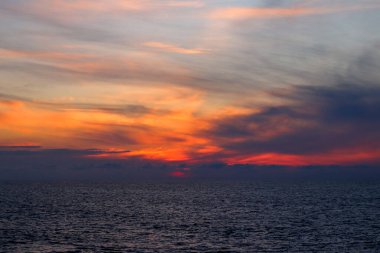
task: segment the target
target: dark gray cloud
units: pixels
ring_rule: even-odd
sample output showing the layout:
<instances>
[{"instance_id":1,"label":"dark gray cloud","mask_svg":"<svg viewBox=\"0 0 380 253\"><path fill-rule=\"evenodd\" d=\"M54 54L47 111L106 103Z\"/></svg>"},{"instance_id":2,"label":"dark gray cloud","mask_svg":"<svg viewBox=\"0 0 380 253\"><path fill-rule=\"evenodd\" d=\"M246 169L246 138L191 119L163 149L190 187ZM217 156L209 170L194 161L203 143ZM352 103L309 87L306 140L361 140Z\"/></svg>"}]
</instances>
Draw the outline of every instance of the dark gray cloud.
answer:
<instances>
[{"instance_id":1,"label":"dark gray cloud","mask_svg":"<svg viewBox=\"0 0 380 253\"><path fill-rule=\"evenodd\" d=\"M18 96L8 94L0 93L0 102L7 102L18 101L31 104L32 105L38 107L56 111L59 110L70 110L97 111L102 111L108 113L124 115L130 117L136 117L143 116L147 114L159 114L164 112L151 109L143 105L137 104L113 104L91 103L75 103L73 102L69 103L49 102L36 100L29 98Z\"/></svg>"},{"instance_id":2,"label":"dark gray cloud","mask_svg":"<svg viewBox=\"0 0 380 253\"><path fill-rule=\"evenodd\" d=\"M262 106L259 113L253 113L249 115L226 117L215 122L213 128L205 133L219 145L226 150L241 155L266 153L301 154L321 154L336 150L361 148L366 151L375 150L380 150L380 145L378 141L380 137L380 74L375 70L380 68L380 56L377 50L379 46L376 42L360 52L359 56L347 62L342 61L347 67L339 69L332 68L329 74L320 79L320 83L314 84L315 79L308 85L285 85L286 88L268 89L270 94L279 101L283 101L280 105ZM305 79L307 78L300 72L299 74Z\"/></svg>"},{"instance_id":3,"label":"dark gray cloud","mask_svg":"<svg viewBox=\"0 0 380 253\"><path fill-rule=\"evenodd\" d=\"M21 156L42 157L57 156L68 157L72 157L72 156L76 157L89 155L110 154L114 154L130 152L128 150L114 151L105 150L97 149L47 149L40 146L0 146L0 156Z\"/></svg>"},{"instance_id":4,"label":"dark gray cloud","mask_svg":"<svg viewBox=\"0 0 380 253\"><path fill-rule=\"evenodd\" d=\"M298 167L276 166L234 165L229 165L222 163L203 163L191 164L142 159L137 157L133 157L122 159L110 158L94 158L87 155L108 153L105 151L93 149L81 150L32 148L28 147L8 147L6 151L3 146L0 151L0 181L27 180L69 180L102 181L172 180L171 173L176 171L185 173L186 177L180 180L275 180L279 181L288 180L342 180L346 179L355 180L363 179L380 180L380 171L378 167L374 166L314 166Z\"/></svg>"},{"instance_id":5,"label":"dark gray cloud","mask_svg":"<svg viewBox=\"0 0 380 253\"><path fill-rule=\"evenodd\" d=\"M281 0L264 0L260 1L262 6L265 7L282 7L286 6L290 4L294 4L296 2L300 2L298 1Z\"/></svg>"},{"instance_id":6,"label":"dark gray cloud","mask_svg":"<svg viewBox=\"0 0 380 253\"><path fill-rule=\"evenodd\" d=\"M29 146L0 146L0 150L2 151L17 150L29 149L34 150L42 148L41 146L29 145L31 146L27 145Z\"/></svg>"},{"instance_id":7,"label":"dark gray cloud","mask_svg":"<svg viewBox=\"0 0 380 253\"><path fill-rule=\"evenodd\" d=\"M7 180L104 180L121 180L150 179L169 178L168 174L173 170L175 165L168 164L158 161L151 161L138 158L119 159L113 158L97 158L91 155L105 154L112 155L128 152L128 150L120 151L110 151L95 149L87 149L83 150L77 149L49 149L29 147L4 147L0 148L0 181Z\"/></svg>"},{"instance_id":8,"label":"dark gray cloud","mask_svg":"<svg viewBox=\"0 0 380 253\"><path fill-rule=\"evenodd\" d=\"M212 129L205 133L227 151L232 151L239 154L254 154L272 152L291 154L320 154L338 149L361 147L368 150L380 150L380 145L378 141L380 137L380 87L348 84L342 84L331 87L295 87L287 96L287 100L292 101L286 105L265 107L261 108L261 112L249 115L230 117L217 121Z\"/></svg>"}]
</instances>

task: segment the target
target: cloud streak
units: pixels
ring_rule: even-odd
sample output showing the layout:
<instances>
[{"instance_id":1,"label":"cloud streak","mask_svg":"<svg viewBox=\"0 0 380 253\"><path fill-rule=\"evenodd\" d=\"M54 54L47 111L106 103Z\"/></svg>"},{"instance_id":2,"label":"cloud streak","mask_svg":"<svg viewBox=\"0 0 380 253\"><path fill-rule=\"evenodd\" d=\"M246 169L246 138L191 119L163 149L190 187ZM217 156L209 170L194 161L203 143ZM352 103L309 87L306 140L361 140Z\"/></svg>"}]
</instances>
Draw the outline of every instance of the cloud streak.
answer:
<instances>
[{"instance_id":1,"label":"cloud streak","mask_svg":"<svg viewBox=\"0 0 380 253\"><path fill-rule=\"evenodd\" d=\"M380 5L376 4L371 4L367 5L366 4L362 5L335 6L323 7L304 7L282 8L267 7L263 8L245 7L238 7L224 8L212 11L209 17L213 19L230 20L235 20L258 19L269 19L284 18L304 16L319 15L331 14L336 13L342 12L365 11L375 10L380 8Z\"/></svg>"},{"instance_id":2,"label":"cloud streak","mask_svg":"<svg viewBox=\"0 0 380 253\"><path fill-rule=\"evenodd\" d=\"M207 50L199 48L197 48L189 49L176 46L176 45L159 42L151 41L153 42L146 42L145 41L144 46L161 50L165 52L168 52L182 54L187 54L192 55L203 54L207 53Z\"/></svg>"}]
</instances>

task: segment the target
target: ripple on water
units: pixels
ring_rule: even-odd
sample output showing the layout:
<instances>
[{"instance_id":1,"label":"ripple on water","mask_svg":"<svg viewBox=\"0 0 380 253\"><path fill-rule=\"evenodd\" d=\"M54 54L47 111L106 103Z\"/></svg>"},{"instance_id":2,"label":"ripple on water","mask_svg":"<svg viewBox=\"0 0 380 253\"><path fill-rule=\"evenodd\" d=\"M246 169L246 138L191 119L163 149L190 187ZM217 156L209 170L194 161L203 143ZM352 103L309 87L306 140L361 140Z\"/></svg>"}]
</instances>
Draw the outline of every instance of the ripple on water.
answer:
<instances>
[{"instance_id":1,"label":"ripple on water","mask_svg":"<svg viewBox=\"0 0 380 253\"><path fill-rule=\"evenodd\" d=\"M311 252L380 252L380 184L372 183L365 184L353 183L282 183L216 182L188 183L89 184L62 184L0 184L0 252L7 252Z\"/></svg>"}]
</instances>

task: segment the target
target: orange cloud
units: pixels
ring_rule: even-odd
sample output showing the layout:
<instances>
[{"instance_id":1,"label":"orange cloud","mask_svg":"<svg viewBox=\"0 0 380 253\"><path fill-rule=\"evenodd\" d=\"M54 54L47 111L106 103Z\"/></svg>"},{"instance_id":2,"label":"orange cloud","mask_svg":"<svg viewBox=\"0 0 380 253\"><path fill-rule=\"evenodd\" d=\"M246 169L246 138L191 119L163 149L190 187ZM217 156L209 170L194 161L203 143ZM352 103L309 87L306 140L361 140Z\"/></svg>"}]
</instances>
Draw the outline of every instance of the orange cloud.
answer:
<instances>
[{"instance_id":1,"label":"orange cloud","mask_svg":"<svg viewBox=\"0 0 380 253\"><path fill-rule=\"evenodd\" d=\"M225 162L230 165L241 164L245 164L268 165L279 165L296 166L307 165L304 160L302 156L296 155L283 154L275 153L267 153L263 154L260 154L248 156L239 156L239 155L229 158L226 159Z\"/></svg>"},{"instance_id":2,"label":"orange cloud","mask_svg":"<svg viewBox=\"0 0 380 253\"><path fill-rule=\"evenodd\" d=\"M1 101L0 99L0 109L2 105L3 106L8 106L12 108L16 108L21 107L25 104L21 101L13 100L5 100Z\"/></svg>"},{"instance_id":3,"label":"orange cloud","mask_svg":"<svg viewBox=\"0 0 380 253\"><path fill-rule=\"evenodd\" d=\"M110 107L106 105L88 106L69 102L61 103L28 100L18 101L0 100L0 139L2 144L24 142L37 143L45 147L60 148L94 148L113 151L126 150L131 150L131 152L108 152L97 157L116 157L121 158L137 156L151 159L169 161L183 161L191 159L188 154L208 142L203 137L199 137L196 133L199 129L204 128L206 123L202 117L195 114L203 102L203 97L192 89L176 89L170 90L163 88L161 96L165 103L151 103L152 96L139 97L141 104L150 103L153 107L136 116L125 110L123 105L119 105L122 111L116 114L112 108L117 109L117 103ZM150 89L141 89L146 93ZM109 97L111 101L116 99ZM199 123L194 125L195 120ZM180 107L176 106L180 103Z\"/></svg>"},{"instance_id":4,"label":"orange cloud","mask_svg":"<svg viewBox=\"0 0 380 253\"><path fill-rule=\"evenodd\" d=\"M144 43L145 46L158 49L163 51L168 52L182 54L194 54L192 55L199 54L205 54L207 51L205 49L197 48L189 49L176 46L177 45L151 41L153 42L148 42Z\"/></svg>"},{"instance_id":5,"label":"orange cloud","mask_svg":"<svg viewBox=\"0 0 380 253\"><path fill-rule=\"evenodd\" d=\"M379 162L380 152L379 150L358 150L343 150L337 151L321 154L299 155L286 154L276 153L267 153L248 156L241 156L237 155L223 160L230 165L241 164L269 165L299 166L318 165L343 165L364 164L374 162Z\"/></svg>"},{"instance_id":6,"label":"orange cloud","mask_svg":"<svg viewBox=\"0 0 380 253\"><path fill-rule=\"evenodd\" d=\"M211 12L210 17L213 19L236 20L252 19L257 18L280 18L298 16L319 15L339 12L350 11L368 10L380 8L380 5L362 5L356 6L346 6L324 7L305 7L283 8L258 8L242 7L224 8L215 10Z\"/></svg>"}]
</instances>

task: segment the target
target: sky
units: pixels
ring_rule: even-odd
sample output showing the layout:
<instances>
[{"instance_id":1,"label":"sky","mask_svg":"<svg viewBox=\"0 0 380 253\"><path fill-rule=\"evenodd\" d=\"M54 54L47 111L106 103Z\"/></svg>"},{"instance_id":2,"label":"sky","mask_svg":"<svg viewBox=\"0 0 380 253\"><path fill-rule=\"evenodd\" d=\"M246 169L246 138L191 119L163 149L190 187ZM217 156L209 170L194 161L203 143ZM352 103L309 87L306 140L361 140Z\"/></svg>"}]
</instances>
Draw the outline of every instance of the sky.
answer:
<instances>
[{"instance_id":1,"label":"sky","mask_svg":"<svg viewBox=\"0 0 380 253\"><path fill-rule=\"evenodd\" d=\"M128 0L1 0L0 6L0 179L24 178L94 177L139 175L148 178L162 176L184 178L208 175L214 177L244 175L253 167L272 174L295 170L302 167L317 168L330 167L329 172L346 168L371 167L377 174L380 163L380 35L380 3L375 0Z\"/></svg>"}]
</instances>

